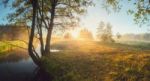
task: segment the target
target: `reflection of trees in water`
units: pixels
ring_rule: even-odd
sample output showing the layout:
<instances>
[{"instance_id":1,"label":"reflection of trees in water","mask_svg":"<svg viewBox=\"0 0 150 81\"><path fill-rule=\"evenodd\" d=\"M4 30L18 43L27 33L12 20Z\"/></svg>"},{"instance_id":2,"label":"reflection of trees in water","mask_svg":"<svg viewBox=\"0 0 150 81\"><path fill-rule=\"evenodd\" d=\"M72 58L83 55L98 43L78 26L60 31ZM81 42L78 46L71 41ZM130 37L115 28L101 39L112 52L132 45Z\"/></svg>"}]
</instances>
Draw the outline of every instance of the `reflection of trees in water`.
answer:
<instances>
[{"instance_id":1,"label":"reflection of trees in water","mask_svg":"<svg viewBox=\"0 0 150 81\"><path fill-rule=\"evenodd\" d=\"M42 70L38 68L39 69L36 68L35 70L28 74L26 73L22 73L18 75L15 75L16 74L18 73L14 73L14 75L12 75L8 76L0 77L0 81L52 81L52 77L50 77L50 75Z\"/></svg>"},{"instance_id":2,"label":"reflection of trees in water","mask_svg":"<svg viewBox=\"0 0 150 81\"><path fill-rule=\"evenodd\" d=\"M1 55L0 58L0 64L3 64L1 65L2 67L0 69L1 73L0 74L0 81L51 81L52 79L48 73L35 66L34 65L34 64L30 58L27 52L28 51L24 51L18 50L16 51L10 52L6 54ZM15 74L20 74L16 76ZM10 64L8 63L6 62L10 62ZM11 72L11 73L8 72L12 71ZM9 74L9 75L6 74L10 73ZM4 72L3 70L4 68ZM9 70L6 70L7 69Z\"/></svg>"},{"instance_id":3,"label":"reflection of trees in water","mask_svg":"<svg viewBox=\"0 0 150 81\"><path fill-rule=\"evenodd\" d=\"M21 60L27 60L29 57L28 53L26 52L28 51L19 50L15 50L17 51L7 52L7 53L0 56L0 62L17 62Z\"/></svg>"},{"instance_id":4,"label":"reflection of trees in water","mask_svg":"<svg viewBox=\"0 0 150 81\"><path fill-rule=\"evenodd\" d=\"M48 73L43 70L39 68L36 68L34 72L35 72L35 76L33 77L33 81L52 81L52 78Z\"/></svg>"}]
</instances>

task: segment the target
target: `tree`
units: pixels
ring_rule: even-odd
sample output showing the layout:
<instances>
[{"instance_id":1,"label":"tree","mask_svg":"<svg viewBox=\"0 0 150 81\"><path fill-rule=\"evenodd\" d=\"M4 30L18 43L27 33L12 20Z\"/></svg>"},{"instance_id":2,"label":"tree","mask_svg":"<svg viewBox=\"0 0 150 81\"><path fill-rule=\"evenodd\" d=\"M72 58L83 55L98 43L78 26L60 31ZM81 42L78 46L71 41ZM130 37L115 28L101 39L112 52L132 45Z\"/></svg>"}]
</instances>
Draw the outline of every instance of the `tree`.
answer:
<instances>
[{"instance_id":1,"label":"tree","mask_svg":"<svg viewBox=\"0 0 150 81\"><path fill-rule=\"evenodd\" d=\"M38 34L38 38L40 43L41 55L43 56L47 56L45 55L50 54L50 45L52 33L53 30L57 30L64 29L67 27L74 27L78 21L78 16L83 14L88 6L92 5L92 0L16 0L12 1L12 8L16 9L15 10L15 12L13 12L8 15L8 19L11 21L15 22L20 20L24 20L25 22L30 24L31 23L30 31L30 35L28 44L28 48L29 54L32 58L35 63L40 66L41 65L40 60L41 57L38 55L40 54L35 51L35 45L34 47L33 40L34 40L36 35ZM46 43L43 39L43 29L46 29ZM7 3L11 0L3 0L3 3L7 5ZM45 44L44 46L44 42Z\"/></svg>"},{"instance_id":2,"label":"tree","mask_svg":"<svg viewBox=\"0 0 150 81\"><path fill-rule=\"evenodd\" d=\"M74 24L69 24L72 23L77 22L78 18L75 17L79 15L77 14L81 14L86 11L87 6L92 5L92 1L94 0L12 0L2 0L2 1L5 5L10 1L12 1L12 7L16 11L10 14L9 13L8 19L14 22L16 21L23 20L30 24L31 23L30 35L28 48L30 56L37 62L40 58L38 54L34 49L33 41L35 38L36 33L39 34L40 47L42 56L44 55L44 56L50 53L50 46L52 31L56 29L64 29L64 27L73 27L71 26L65 26L68 25L76 25ZM136 9L132 9L128 11L129 13L133 14L134 18L134 19L136 22L137 23L141 22L142 23L146 23L146 21L149 21L150 7L149 8L150 0L135 0L137 1L132 0L128 0L129 2L134 1L134 3L136 7ZM122 0L103 0L103 1L106 6L106 7L110 7L110 9L116 10L120 9L120 5ZM47 30L46 41L44 46L43 35L43 29L45 29ZM128 1L127 0L123 0L126 1ZM125 4L124 4L125 6L127 5Z\"/></svg>"},{"instance_id":3,"label":"tree","mask_svg":"<svg viewBox=\"0 0 150 81\"><path fill-rule=\"evenodd\" d=\"M128 14L132 15L133 17L133 21L134 19L135 23L141 25L139 26L146 25L144 24L150 25L149 20L150 22L150 0L104 0L103 3L103 5L108 12L115 11L115 12L119 12L122 8L123 7L127 7L125 6L130 5L134 6L132 8L128 8L127 10Z\"/></svg>"},{"instance_id":4,"label":"tree","mask_svg":"<svg viewBox=\"0 0 150 81\"><path fill-rule=\"evenodd\" d=\"M118 32L116 35L117 39L120 39L121 38L121 34Z\"/></svg>"},{"instance_id":5,"label":"tree","mask_svg":"<svg viewBox=\"0 0 150 81\"><path fill-rule=\"evenodd\" d=\"M101 35L104 33L105 24L102 20L97 28L97 38L100 39L101 39Z\"/></svg>"},{"instance_id":6,"label":"tree","mask_svg":"<svg viewBox=\"0 0 150 81\"><path fill-rule=\"evenodd\" d=\"M72 37L70 33L69 32L64 34L64 39L71 39Z\"/></svg>"},{"instance_id":7,"label":"tree","mask_svg":"<svg viewBox=\"0 0 150 81\"><path fill-rule=\"evenodd\" d=\"M104 22L100 22L100 24L98 28L97 29L97 38L102 41L105 42L114 42L113 38L112 37L112 25L109 23L105 24Z\"/></svg>"},{"instance_id":8,"label":"tree","mask_svg":"<svg viewBox=\"0 0 150 81\"><path fill-rule=\"evenodd\" d=\"M85 29L81 29L79 34L79 38L83 40L93 40L93 35L92 34L88 29L84 28Z\"/></svg>"}]
</instances>

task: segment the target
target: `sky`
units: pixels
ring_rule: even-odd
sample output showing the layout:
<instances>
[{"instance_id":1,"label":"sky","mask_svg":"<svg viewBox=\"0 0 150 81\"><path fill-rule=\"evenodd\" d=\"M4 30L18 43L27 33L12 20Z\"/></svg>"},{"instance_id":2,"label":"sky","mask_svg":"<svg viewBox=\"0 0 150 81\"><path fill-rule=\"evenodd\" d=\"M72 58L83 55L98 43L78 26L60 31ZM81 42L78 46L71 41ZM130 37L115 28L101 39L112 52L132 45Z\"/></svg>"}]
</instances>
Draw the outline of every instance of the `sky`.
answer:
<instances>
[{"instance_id":1,"label":"sky","mask_svg":"<svg viewBox=\"0 0 150 81\"><path fill-rule=\"evenodd\" d=\"M7 19L5 19L6 15L10 10L11 9L5 8L3 7L5 6L0 5L0 24L6 24L7 23Z\"/></svg>"},{"instance_id":2,"label":"sky","mask_svg":"<svg viewBox=\"0 0 150 81\"><path fill-rule=\"evenodd\" d=\"M135 33L135 34L139 33L143 33L148 32L149 27L145 25L141 27L140 27L134 23L133 18L132 16L127 14L127 9L130 7L134 7L129 5L128 6L121 8L123 9L119 12L118 13L112 12L110 14L103 8L102 7L101 3L100 1L96 1L94 0L95 6L89 7L88 6L87 13L82 16L81 15L80 27L86 28L89 29L94 35L96 32L96 28L97 28L100 21L103 21L107 23L108 22L112 24L113 28L112 27L113 34L116 34L118 32L122 34L129 33ZM0 24L4 24L8 23L7 19L6 18L7 13L12 12L12 10L13 9L5 8L1 5L0 6Z\"/></svg>"},{"instance_id":3,"label":"sky","mask_svg":"<svg viewBox=\"0 0 150 81\"><path fill-rule=\"evenodd\" d=\"M97 28L100 21L103 21L107 23L108 22L112 24L113 28L112 27L113 33L114 34L116 34L118 32L122 34L129 33L135 33L135 34L139 33L143 33L148 32L149 27L145 25L141 27L140 27L136 24L135 23L133 20L133 17L131 15L127 14L127 9L132 8L130 7L134 8L133 6L129 5L125 7L122 7L121 11L117 13L116 11L116 13L114 12L109 13L103 8L102 7L101 3L102 4L100 1L95 1L95 6L91 7L89 7L87 12L86 15L85 15L81 17L81 21L80 26L83 27L87 28L95 34L96 30L96 28ZM129 3L123 2L124 3L128 4Z\"/></svg>"}]
</instances>

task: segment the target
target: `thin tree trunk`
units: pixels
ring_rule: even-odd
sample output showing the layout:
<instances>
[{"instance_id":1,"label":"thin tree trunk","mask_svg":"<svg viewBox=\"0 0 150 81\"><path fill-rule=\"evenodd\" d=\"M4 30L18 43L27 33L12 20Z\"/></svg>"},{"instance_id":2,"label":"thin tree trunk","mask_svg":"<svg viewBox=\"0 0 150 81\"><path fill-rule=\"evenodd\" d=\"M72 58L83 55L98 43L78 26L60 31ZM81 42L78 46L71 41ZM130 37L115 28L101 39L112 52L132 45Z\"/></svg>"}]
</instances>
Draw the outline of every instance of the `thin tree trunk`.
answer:
<instances>
[{"instance_id":1,"label":"thin tree trunk","mask_svg":"<svg viewBox=\"0 0 150 81\"><path fill-rule=\"evenodd\" d=\"M55 11L56 3L58 3L54 0L53 4L52 2L51 16L50 22L47 35L45 48L45 52L46 54L50 54L50 48L51 38L53 27L54 23L53 25L54 21Z\"/></svg>"},{"instance_id":2,"label":"thin tree trunk","mask_svg":"<svg viewBox=\"0 0 150 81\"><path fill-rule=\"evenodd\" d=\"M44 18L42 17L44 17L43 12L43 3L44 5L43 0L42 1L42 13L41 20L40 33L40 38L41 50L41 55L45 54L44 53L44 46L43 37L42 26L42 22Z\"/></svg>"},{"instance_id":3,"label":"thin tree trunk","mask_svg":"<svg viewBox=\"0 0 150 81\"><path fill-rule=\"evenodd\" d=\"M44 46L43 37L42 28L40 28L40 41L41 47L40 49L41 51L42 56L44 52Z\"/></svg>"},{"instance_id":4,"label":"thin tree trunk","mask_svg":"<svg viewBox=\"0 0 150 81\"><path fill-rule=\"evenodd\" d=\"M37 24L38 22L37 26L38 30L39 38L38 38L40 42L40 51L42 56L44 53L43 54L44 50L44 46L43 37L42 26L43 16L41 14L41 20L38 16L40 15L38 13L42 12L41 11L37 12Z\"/></svg>"}]
</instances>

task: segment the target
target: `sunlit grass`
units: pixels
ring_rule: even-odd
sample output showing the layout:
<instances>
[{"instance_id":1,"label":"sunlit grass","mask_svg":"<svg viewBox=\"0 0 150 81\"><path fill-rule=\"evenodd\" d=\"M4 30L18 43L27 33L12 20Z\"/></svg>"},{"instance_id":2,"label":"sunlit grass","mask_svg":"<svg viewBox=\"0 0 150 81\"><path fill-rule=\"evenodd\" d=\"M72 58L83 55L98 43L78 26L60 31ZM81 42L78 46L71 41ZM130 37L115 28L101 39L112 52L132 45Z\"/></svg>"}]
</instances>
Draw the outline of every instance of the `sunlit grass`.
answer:
<instances>
[{"instance_id":1,"label":"sunlit grass","mask_svg":"<svg viewBox=\"0 0 150 81\"><path fill-rule=\"evenodd\" d=\"M0 41L0 53L6 52L18 49L22 48L20 49L26 49L27 48L27 44L23 42L19 41Z\"/></svg>"},{"instance_id":2,"label":"sunlit grass","mask_svg":"<svg viewBox=\"0 0 150 81\"><path fill-rule=\"evenodd\" d=\"M54 77L54 81L150 81L150 53L149 48L147 47L136 46L128 45L113 43L104 43L96 42L88 41L90 42L80 41L65 41L54 44L53 47L54 48L60 49L62 51L55 53L53 53L47 57L45 57L42 59L46 68L47 71Z\"/></svg>"}]
</instances>

